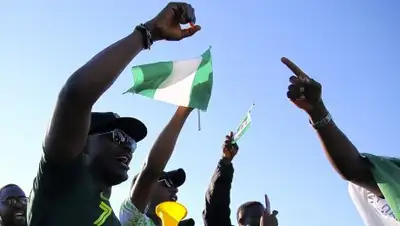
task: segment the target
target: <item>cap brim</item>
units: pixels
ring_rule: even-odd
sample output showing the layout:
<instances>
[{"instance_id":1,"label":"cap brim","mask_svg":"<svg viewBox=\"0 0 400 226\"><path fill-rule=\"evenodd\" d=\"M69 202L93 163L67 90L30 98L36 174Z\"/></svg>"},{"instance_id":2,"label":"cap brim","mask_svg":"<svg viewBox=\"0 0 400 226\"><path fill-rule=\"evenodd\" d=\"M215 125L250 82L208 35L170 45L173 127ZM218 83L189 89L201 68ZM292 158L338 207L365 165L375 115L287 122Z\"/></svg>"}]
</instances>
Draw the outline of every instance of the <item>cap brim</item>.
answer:
<instances>
[{"instance_id":1,"label":"cap brim","mask_svg":"<svg viewBox=\"0 0 400 226\"><path fill-rule=\"evenodd\" d=\"M119 129L121 130L132 138L137 142L138 142L144 139L147 135L147 127L139 120L135 118L127 117L120 117L107 124L107 128L111 130L115 129Z\"/></svg>"},{"instance_id":2,"label":"cap brim","mask_svg":"<svg viewBox=\"0 0 400 226\"><path fill-rule=\"evenodd\" d=\"M186 175L185 171L181 168L172 171L164 172L176 187L179 187L183 185L186 179Z\"/></svg>"}]
</instances>

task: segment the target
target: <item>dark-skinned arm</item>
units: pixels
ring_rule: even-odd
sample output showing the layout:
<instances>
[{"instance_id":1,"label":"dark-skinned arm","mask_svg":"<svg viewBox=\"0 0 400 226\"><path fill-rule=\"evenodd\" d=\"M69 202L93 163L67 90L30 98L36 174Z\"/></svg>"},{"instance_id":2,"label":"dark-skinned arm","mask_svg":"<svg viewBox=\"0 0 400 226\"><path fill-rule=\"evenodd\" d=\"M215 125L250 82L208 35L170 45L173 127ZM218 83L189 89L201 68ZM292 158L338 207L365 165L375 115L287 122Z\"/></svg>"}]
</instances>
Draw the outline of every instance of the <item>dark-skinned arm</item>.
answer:
<instances>
[{"instance_id":1,"label":"dark-skinned arm","mask_svg":"<svg viewBox=\"0 0 400 226\"><path fill-rule=\"evenodd\" d=\"M152 191L169 160L172 154L179 135L185 122L189 115L192 109L184 107L178 107L178 108L172 118L160 134L149 153L147 160L141 172L137 178L133 186L130 194L130 198L133 204L139 211L143 213L149 201Z\"/></svg>"},{"instance_id":2,"label":"dark-skinned arm","mask_svg":"<svg viewBox=\"0 0 400 226\"><path fill-rule=\"evenodd\" d=\"M143 42L141 33L136 31L106 48L99 53L83 66L71 75L59 93L57 102L43 146L46 158L56 162L67 162L75 158L82 152L86 142L90 121L90 116L92 107L101 95L111 86L131 60L143 49Z\"/></svg>"},{"instance_id":3,"label":"dark-skinned arm","mask_svg":"<svg viewBox=\"0 0 400 226\"><path fill-rule=\"evenodd\" d=\"M326 156L334 168L341 176L344 179L365 188L379 196L382 195L376 183L370 170L371 165L366 158L362 157L358 150L340 129L336 125L333 120L331 122L321 127L316 130L323 146ZM313 122L317 122L324 118L328 113L328 111L322 101L308 114Z\"/></svg>"}]
</instances>

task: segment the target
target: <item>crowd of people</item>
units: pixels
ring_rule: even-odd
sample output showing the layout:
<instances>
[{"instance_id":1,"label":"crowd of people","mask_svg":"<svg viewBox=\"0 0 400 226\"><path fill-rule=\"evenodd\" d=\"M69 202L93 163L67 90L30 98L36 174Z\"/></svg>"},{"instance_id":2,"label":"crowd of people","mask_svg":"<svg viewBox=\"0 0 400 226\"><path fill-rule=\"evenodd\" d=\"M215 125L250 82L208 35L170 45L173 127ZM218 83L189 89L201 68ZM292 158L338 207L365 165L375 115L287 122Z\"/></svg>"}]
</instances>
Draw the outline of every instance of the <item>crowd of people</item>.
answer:
<instances>
[{"instance_id":1,"label":"crowd of people","mask_svg":"<svg viewBox=\"0 0 400 226\"><path fill-rule=\"evenodd\" d=\"M112 112L92 112L92 107L100 97L109 88L132 59L143 50L149 50L153 43L161 40L178 41L194 35L202 29L196 23L195 11L189 3L169 3L160 13L148 22L138 25L132 33L107 47L72 74L59 93L56 106L43 145L43 154L29 197L24 192L18 185L10 184L3 186L0 191L0 213L2 226L86 226L90 225L105 226L137 226L162 225L160 218L155 214L155 207L165 201L176 201L178 189L185 181L186 175L182 168L167 172L164 170L173 152L181 130L193 109L179 106L176 111L155 142L140 173L133 177L129 195L121 204L118 218L109 203L112 187L128 180L129 165L138 143L147 136L147 128L140 120L128 117L122 117ZM322 86L287 58L281 58L282 63L286 65L294 75L290 77L287 96L295 105L309 115L311 125L319 136L325 153L332 166L343 179L348 181L351 196L366 225L372 226L389 225L399 225L400 211L399 160L367 154L361 154L334 122L322 99ZM234 133L229 133L226 137L221 151L221 155L205 195L205 207L203 211L203 224L209 226L231 226L230 191L234 173L232 162L240 148L233 140ZM236 224L242 226L278 226L278 210L270 211L268 204L256 201L250 201L241 205L237 211ZM194 220L188 219L178 225L194 225ZM180 24L193 24L188 29L181 29ZM365 214L371 208L376 217Z\"/></svg>"}]
</instances>

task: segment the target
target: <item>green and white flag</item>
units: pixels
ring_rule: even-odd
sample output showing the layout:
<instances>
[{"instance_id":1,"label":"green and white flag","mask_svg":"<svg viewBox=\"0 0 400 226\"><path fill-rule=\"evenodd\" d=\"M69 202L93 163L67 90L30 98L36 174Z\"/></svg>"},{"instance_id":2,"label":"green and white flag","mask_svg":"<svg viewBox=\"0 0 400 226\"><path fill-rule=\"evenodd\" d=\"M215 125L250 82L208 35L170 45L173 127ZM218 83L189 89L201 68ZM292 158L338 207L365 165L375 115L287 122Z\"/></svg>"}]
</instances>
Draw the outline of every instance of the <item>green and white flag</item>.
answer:
<instances>
[{"instance_id":1,"label":"green and white flag","mask_svg":"<svg viewBox=\"0 0 400 226\"><path fill-rule=\"evenodd\" d=\"M246 114L244 118L241 122L236 130L235 134L234 132L233 142L237 142L250 127L251 125L251 111L255 105L256 104L252 104L252 105Z\"/></svg>"},{"instance_id":2,"label":"green and white flag","mask_svg":"<svg viewBox=\"0 0 400 226\"><path fill-rule=\"evenodd\" d=\"M157 100L180 106L190 107L206 111L208 106L212 91L213 79L212 59L210 49L211 51L211 47L197 58L187 60L163 62L134 66L132 69L134 80L134 86L124 93L135 93Z\"/></svg>"}]
</instances>

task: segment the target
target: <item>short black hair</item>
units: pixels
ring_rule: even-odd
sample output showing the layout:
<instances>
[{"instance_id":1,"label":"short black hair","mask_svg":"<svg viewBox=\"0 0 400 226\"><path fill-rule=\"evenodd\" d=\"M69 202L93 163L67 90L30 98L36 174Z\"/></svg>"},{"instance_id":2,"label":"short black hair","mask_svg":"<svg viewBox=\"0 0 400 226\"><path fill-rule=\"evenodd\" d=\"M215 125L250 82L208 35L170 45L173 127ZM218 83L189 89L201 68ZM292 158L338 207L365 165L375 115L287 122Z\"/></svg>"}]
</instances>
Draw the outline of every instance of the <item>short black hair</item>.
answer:
<instances>
[{"instance_id":1,"label":"short black hair","mask_svg":"<svg viewBox=\"0 0 400 226\"><path fill-rule=\"evenodd\" d=\"M239 219L239 213L250 207L256 206L260 206L264 207L262 203L258 201L250 201L246 202L239 206L238 210L237 211L237 219Z\"/></svg>"}]
</instances>

